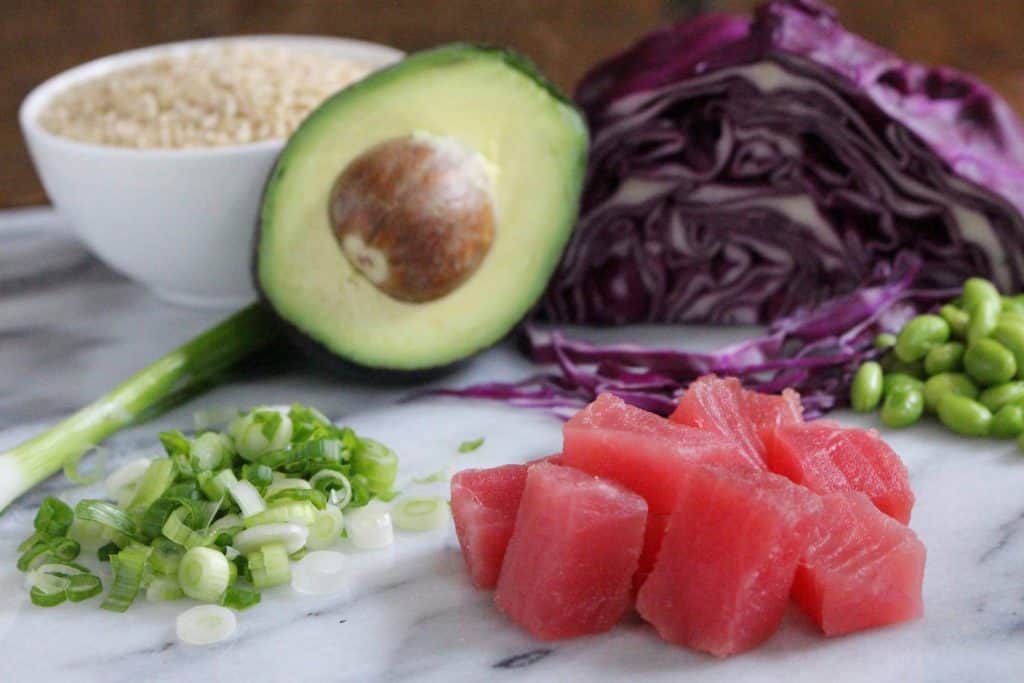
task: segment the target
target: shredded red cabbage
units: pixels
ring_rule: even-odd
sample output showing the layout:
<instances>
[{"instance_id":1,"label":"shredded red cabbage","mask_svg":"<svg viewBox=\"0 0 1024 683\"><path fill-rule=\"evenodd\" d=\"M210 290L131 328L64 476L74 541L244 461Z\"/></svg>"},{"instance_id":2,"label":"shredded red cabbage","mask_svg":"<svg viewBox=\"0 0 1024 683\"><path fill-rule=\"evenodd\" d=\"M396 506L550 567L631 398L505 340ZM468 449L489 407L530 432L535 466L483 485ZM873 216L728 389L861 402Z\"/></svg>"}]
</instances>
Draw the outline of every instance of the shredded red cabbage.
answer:
<instances>
[{"instance_id":1,"label":"shredded red cabbage","mask_svg":"<svg viewBox=\"0 0 1024 683\"><path fill-rule=\"evenodd\" d=\"M568 338L556 330L546 330L534 323L525 324L521 333L525 352L546 370L521 382L481 384L465 388L434 390L431 395L492 399L512 405L541 410L565 419L604 392L615 394L627 402L659 414L670 414L688 383L707 373L738 377L748 389L774 394L789 386L799 391L807 418L815 418L845 404L850 380L860 363L878 355L872 344L877 333L895 331L929 303L951 299L958 290L919 290L912 287L922 262L904 255L893 267L880 263L875 275L876 284L777 320L764 335L712 353L628 344L595 344Z\"/></svg>"}]
</instances>

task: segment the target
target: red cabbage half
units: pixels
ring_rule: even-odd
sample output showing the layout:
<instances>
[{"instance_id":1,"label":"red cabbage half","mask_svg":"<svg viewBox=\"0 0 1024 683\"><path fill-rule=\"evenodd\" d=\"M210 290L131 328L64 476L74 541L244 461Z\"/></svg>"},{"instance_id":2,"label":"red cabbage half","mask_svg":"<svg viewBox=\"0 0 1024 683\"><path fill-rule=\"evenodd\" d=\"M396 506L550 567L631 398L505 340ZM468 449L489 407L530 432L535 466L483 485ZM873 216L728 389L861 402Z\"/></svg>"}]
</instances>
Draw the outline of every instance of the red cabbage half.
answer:
<instances>
[{"instance_id":1,"label":"red cabbage half","mask_svg":"<svg viewBox=\"0 0 1024 683\"><path fill-rule=\"evenodd\" d=\"M543 303L542 312L550 321L571 323L684 322L766 323L864 286L879 263L893 264L901 253L914 256L922 264L914 286L923 291L958 286L968 275L986 275L1007 291L1024 289L1024 131L1006 102L978 80L955 70L914 65L842 29L831 10L811 0L769 2L752 19L713 14L666 28L593 70L581 83L576 98L586 114L593 141L580 222Z\"/></svg>"}]
</instances>

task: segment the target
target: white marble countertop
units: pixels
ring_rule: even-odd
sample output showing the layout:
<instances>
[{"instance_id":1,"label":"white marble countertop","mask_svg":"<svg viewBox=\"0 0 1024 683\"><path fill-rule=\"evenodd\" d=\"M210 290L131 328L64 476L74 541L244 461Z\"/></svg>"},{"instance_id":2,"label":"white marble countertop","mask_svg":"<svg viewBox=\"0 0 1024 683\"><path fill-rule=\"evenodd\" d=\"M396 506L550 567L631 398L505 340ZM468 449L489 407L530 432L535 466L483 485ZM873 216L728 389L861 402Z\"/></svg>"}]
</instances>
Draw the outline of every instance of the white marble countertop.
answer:
<instances>
[{"instance_id":1,"label":"white marble countertop","mask_svg":"<svg viewBox=\"0 0 1024 683\"><path fill-rule=\"evenodd\" d=\"M287 587L266 591L263 604L239 614L239 629L231 641L207 648L184 646L174 639L174 618L186 603L155 605L140 601L125 615L100 611L97 600L45 610L30 606L15 565L15 546L28 533L35 507L46 492L58 492L69 501L89 494L56 477L12 506L0 521L0 681L359 681L434 680L447 682L492 680L567 681L584 680L799 681L1024 681L1024 457L1009 443L961 440L927 424L891 435L890 441L909 466L917 501L912 525L928 546L924 620L834 640L821 639L802 616L792 611L779 633L754 652L723 662L663 643L638 618L628 618L610 634L558 643L537 643L494 611L490 594L470 588L452 532L400 536L393 551L352 555L356 578L348 595L319 598L297 596ZM60 225L46 211L0 215L0 449L11 446L89 400L219 318L218 314L171 307L97 263L68 237L39 230ZM435 400L398 404L405 390L345 383L297 363L252 369L150 425L128 431L110 440L115 460L155 451L157 429L191 427L191 412L207 407L306 402L397 449L401 460L400 483L438 470L525 460L558 450L560 424L546 417L482 402ZM492 350L444 381L450 384L527 375L531 367L507 347ZM655 333L714 344L722 334L676 327ZM484 435L486 444L474 454L457 455L458 442ZM616 333L643 340L649 332L621 330ZM870 419L840 415L845 422L870 423Z\"/></svg>"}]
</instances>

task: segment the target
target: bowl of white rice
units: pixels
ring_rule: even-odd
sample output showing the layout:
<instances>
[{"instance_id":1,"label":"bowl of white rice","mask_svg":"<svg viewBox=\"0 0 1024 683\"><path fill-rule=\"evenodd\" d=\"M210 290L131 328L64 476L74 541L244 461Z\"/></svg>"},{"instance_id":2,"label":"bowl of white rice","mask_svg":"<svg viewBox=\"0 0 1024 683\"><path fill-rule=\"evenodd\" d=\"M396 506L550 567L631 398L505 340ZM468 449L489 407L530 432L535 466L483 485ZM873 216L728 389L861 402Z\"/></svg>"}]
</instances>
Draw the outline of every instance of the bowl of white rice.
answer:
<instances>
[{"instance_id":1,"label":"bowl of white rice","mask_svg":"<svg viewBox=\"0 0 1024 683\"><path fill-rule=\"evenodd\" d=\"M162 298L183 305L224 308L240 305L255 297L249 272L253 233L265 180L288 135L325 99L371 72L400 60L403 53L391 47L347 39L297 36L247 36L175 43L115 54L67 70L36 87L23 102L18 117L33 160L50 199L89 248L112 268L146 285Z\"/></svg>"}]
</instances>

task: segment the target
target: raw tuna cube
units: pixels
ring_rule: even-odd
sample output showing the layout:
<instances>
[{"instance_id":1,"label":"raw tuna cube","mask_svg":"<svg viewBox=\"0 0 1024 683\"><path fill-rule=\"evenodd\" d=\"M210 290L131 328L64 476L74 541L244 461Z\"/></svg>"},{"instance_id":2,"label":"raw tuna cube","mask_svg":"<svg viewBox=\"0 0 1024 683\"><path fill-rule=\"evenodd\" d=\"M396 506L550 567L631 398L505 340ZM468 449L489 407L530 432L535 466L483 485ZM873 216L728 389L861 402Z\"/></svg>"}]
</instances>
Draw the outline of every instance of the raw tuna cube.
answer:
<instances>
[{"instance_id":1,"label":"raw tuna cube","mask_svg":"<svg viewBox=\"0 0 1024 683\"><path fill-rule=\"evenodd\" d=\"M861 492L831 493L822 497L824 511L818 528L797 569L792 594L799 606L830 637L869 628L911 620L923 614L922 587L926 549L911 529L884 515Z\"/></svg>"},{"instance_id":2,"label":"raw tuna cube","mask_svg":"<svg viewBox=\"0 0 1024 683\"><path fill-rule=\"evenodd\" d=\"M665 514L671 512L676 502L679 479L685 470L697 464L710 464L731 467L750 468L750 463L731 442L713 434L676 424L654 414L628 404L613 395L603 394L576 415L564 427L563 464L618 482L646 498L651 512Z\"/></svg>"},{"instance_id":3,"label":"raw tuna cube","mask_svg":"<svg viewBox=\"0 0 1024 683\"><path fill-rule=\"evenodd\" d=\"M810 423L780 426L774 430L768 441L768 468L820 494L842 491L859 491L867 495L882 512L905 524L909 522L914 502L906 468L898 456L879 436L875 430L846 429L831 421L819 421Z\"/></svg>"},{"instance_id":4,"label":"raw tuna cube","mask_svg":"<svg viewBox=\"0 0 1024 683\"><path fill-rule=\"evenodd\" d=\"M629 607L631 584L643 543L647 506L640 496L616 484L568 467L540 463L530 468L512 536L501 571L495 598L496 606L515 622L541 640L551 640L601 632L611 629Z\"/></svg>"},{"instance_id":5,"label":"raw tuna cube","mask_svg":"<svg viewBox=\"0 0 1024 683\"><path fill-rule=\"evenodd\" d=\"M821 507L817 496L779 476L759 471L735 471L697 466L683 473L680 502L671 516L652 572L643 584L637 597L637 608L641 616L653 625L664 640L724 657L751 649L775 633L785 613L796 567L805 550Z\"/></svg>"},{"instance_id":6,"label":"raw tuna cube","mask_svg":"<svg viewBox=\"0 0 1024 683\"><path fill-rule=\"evenodd\" d=\"M638 564L638 568L634 580L634 591L638 591L652 570L663 539L670 515L665 514L649 513L645 529L644 542Z\"/></svg>"},{"instance_id":7,"label":"raw tuna cube","mask_svg":"<svg viewBox=\"0 0 1024 683\"><path fill-rule=\"evenodd\" d=\"M513 464L495 468L463 470L455 474L451 481L451 506L456 532L472 582L478 588L492 588L497 585L498 577L509 540L512 535L520 500L526 483L528 465Z\"/></svg>"},{"instance_id":8,"label":"raw tuna cube","mask_svg":"<svg viewBox=\"0 0 1024 683\"><path fill-rule=\"evenodd\" d=\"M699 378L690 384L670 418L674 422L715 433L734 441L742 454L755 466L764 469L765 455L765 446L762 434L781 424L793 424L802 422L802 408L797 392L787 389L779 396L763 394L743 389L739 380L733 377L721 378L714 375L707 375Z\"/></svg>"}]
</instances>

